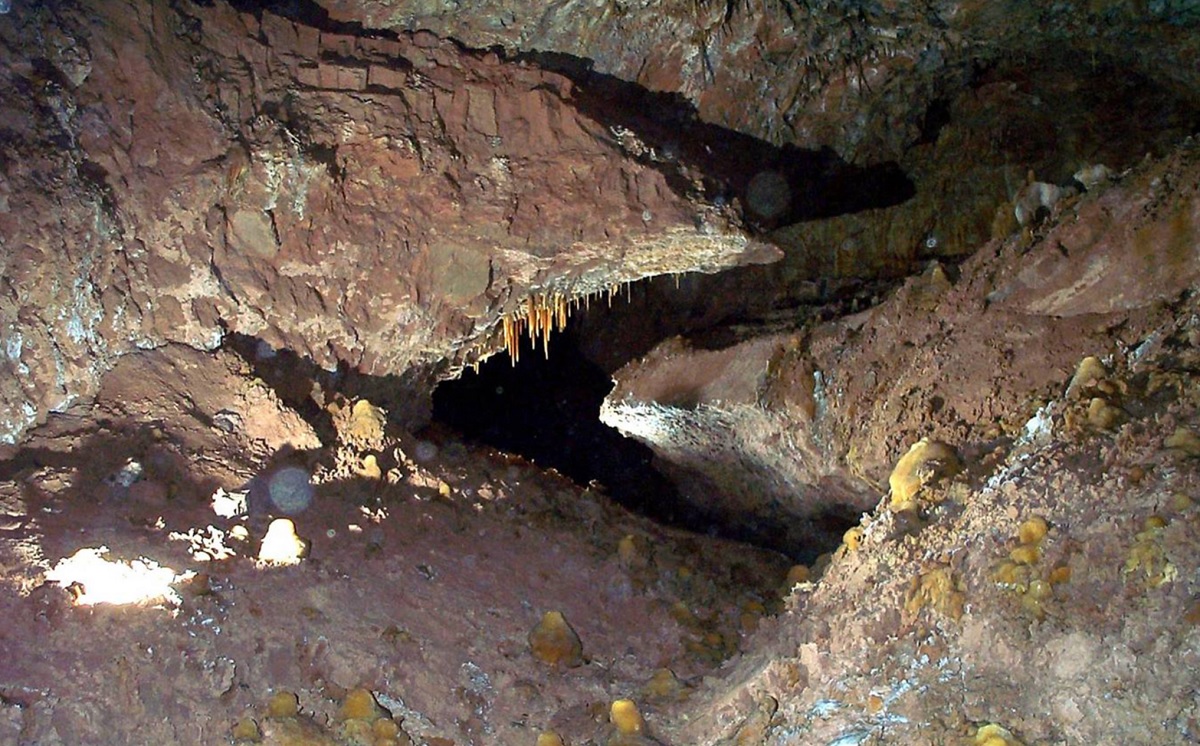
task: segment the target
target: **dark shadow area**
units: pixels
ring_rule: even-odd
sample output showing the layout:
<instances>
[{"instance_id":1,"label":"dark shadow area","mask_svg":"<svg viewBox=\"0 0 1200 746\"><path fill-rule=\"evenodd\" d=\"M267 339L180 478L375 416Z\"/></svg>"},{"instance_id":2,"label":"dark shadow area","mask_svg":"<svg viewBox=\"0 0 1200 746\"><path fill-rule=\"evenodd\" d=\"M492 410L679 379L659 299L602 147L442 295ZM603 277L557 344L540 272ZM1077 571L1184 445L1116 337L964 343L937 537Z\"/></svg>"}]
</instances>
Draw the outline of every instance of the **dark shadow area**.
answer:
<instances>
[{"instance_id":1,"label":"dark shadow area","mask_svg":"<svg viewBox=\"0 0 1200 746\"><path fill-rule=\"evenodd\" d=\"M761 232L787 224L896 205L913 197L916 188L897 163L891 162L864 167L848 163L831 149L809 150L786 145L782 147L700 119L693 104L677 93L653 92L635 83L594 71L591 60L554 52L530 52L511 58L569 77L575 85L570 103L605 126L634 133L650 149L637 158L661 171L675 190L683 195L695 190L678 167L687 166L704 174L703 198L718 204L735 197L741 200L751 227Z\"/></svg>"},{"instance_id":2,"label":"dark shadow area","mask_svg":"<svg viewBox=\"0 0 1200 746\"><path fill-rule=\"evenodd\" d=\"M294 23L315 28L323 32L362 37L397 39L396 32L384 29L368 29L358 22L344 22L333 19L328 11L314 0L228 0L229 4L239 12L251 14L260 20L264 11L284 18ZM200 5L210 5L212 0L192 0Z\"/></svg>"},{"instance_id":3,"label":"dark shadow area","mask_svg":"<svg viewBox=\"0 0 1200 746\"><path fill-rule=\"evenodd\" d=\"M47 558L67 557L85 544L103 543L109 532L129 526L150 531L157 516L168 504L181 511L208 511L207 499L220 484L211 478L194 476L180 445L163 434L155 424L127 420L100 419L80 435L70 431L37 436L10 458L0 462L0 480L18 482L30 517L25 528L36 531ZM38 475L46 469L49 478L58 488L59 473L70 472L66 488L44 489ZM80 526L78 530L46 532L46 525Z\"/></svg>"},{"instance_id":4,"label":"dark shadow area","mask_svg":"<svg viewBox=\"0 0 1200 746\"><path fill-rule=\"evenodd\" d=\"M653 451L600 422L599 405L612 388L611 377L582 353L579 339L569 330L554 337L548 359L538 351L527 351L515 367L504 353L484 363L477 374L468 371L461 379L441 383L433 395L434 422L458 431L466 439L520 455L545 468L553 468L582 486L598 482L617 503L660 523L698 533L743 542L808 561L833 547L796 546L788 538L793 534L785 527L767 525L752 517L739 519L709 514L682 497L672 480L655 468ZM816 518L822 528L831 522L838 524L828 533L838 536L857 519L857 512L841 515L835 506L829 515Z\"/></svg>"},{"instance_id":5,"label":"dark shadow area","mask_svg":"<svg viewBox=\"0 0 1200 746\"><path fill-rule=\"evenodd\" d=\"M599 421L599 407L612 386L611 378L581 354L571 333L555 334L548 359L540 351L526 350L514 367L507 354L496 355L481 365L478 374L468 371L459 379L442 383L433 394L434 421L460 431L465 438L526 457L544 468L553 468L583 487L594 481L602 485L618 503L660 522L706 533L714 529L681 500L673 485L650 465L654 455L646 446L624 437Z\"/></svg>"},{"instance_id":6,"label":"dark shadow area","mask_svg":"<svg viewBox=\"0 0 1200 746\"><path fill-rule=\"evenodd\" d=\"M847 163L831 149L809 150L786 145L781 147L719 125L701 121L693 104L678 93L655 92L635 83L593 70L592 60L557 52L528 52L507 56L502 49L474 49L449 39L463 55L499 54L507 63L531 65L566 76L574 84L567 103L616 133L628 131L650 148L640 153L626 150L641 162L660 171L678 195L691 195L720 205L739 198L750 230L760 234L788 224L900 204L916 194L913 183L895 161L862 167ZM327 33L367 38L398 39L402 36L393 30L366 28L356 22L337 21L316 0L229 0L233 8L261 19L266 12ZM389 62L402 68L410 64L401 59ZM337 60L344 64L355 64L361 60ZM702 174L698 195L695 177Z\"/></svg>"},{"instance_id":7,"label":"dark shadow area","mask_svg":"<svg viewBox=\"0 0 1200 746\"><path fill-rule=\"evenodd\" d=\"M282 402L294 410L312 426L323 443L335 442L336 434L330 414L324 407L336 394L350 400L364 398L388 411L393 421L406 425L428 421L429 405L421 393L427 390L421 381L414 380L423 374L416 369L404 375L375 376L361 373L344 361L333 371L327 371L305 356L288 349L277 349L259 338L227 330L224 337L224 347L233 351L250 366L254 374L270 387Z\"/></svg>"}]
</instances>

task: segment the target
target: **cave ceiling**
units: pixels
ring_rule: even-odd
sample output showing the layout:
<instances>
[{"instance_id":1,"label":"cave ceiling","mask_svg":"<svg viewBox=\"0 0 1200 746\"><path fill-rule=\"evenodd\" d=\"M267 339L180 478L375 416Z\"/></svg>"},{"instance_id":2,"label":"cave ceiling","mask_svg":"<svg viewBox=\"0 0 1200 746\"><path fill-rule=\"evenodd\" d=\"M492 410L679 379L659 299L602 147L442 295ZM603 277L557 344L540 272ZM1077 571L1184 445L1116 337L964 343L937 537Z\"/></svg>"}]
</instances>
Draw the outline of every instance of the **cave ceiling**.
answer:
<instances>
[{"instance_id":1,"label":"cave ceiling","mask_svg":"<svg viewBox=\"0 0 1200 746\"><path fill-rule=\"evenodd\" d=\"M0 19L1 331L7 375L0 383L0 436L12 443L31 425L95 393L101 378L125 353L175 343L212 350L230 333L248 335L330 370L342 367L402 381L412 398L389 403L400 420L421 421L432 385L503 349L514 331L554 328L574 306L642 277L741 270L700 280L703 297L736 299L741 313L770 313L814 280L900 278L934 259L957 261L992 236L1013 230L1012 202L1029 181L1069 186L1079 169L1101 163L1115 173L1166 148L1196 127L1198 10L1192 3L876 2L423 2L129 2L16 4Z\"/></svg>"}]
</instances>

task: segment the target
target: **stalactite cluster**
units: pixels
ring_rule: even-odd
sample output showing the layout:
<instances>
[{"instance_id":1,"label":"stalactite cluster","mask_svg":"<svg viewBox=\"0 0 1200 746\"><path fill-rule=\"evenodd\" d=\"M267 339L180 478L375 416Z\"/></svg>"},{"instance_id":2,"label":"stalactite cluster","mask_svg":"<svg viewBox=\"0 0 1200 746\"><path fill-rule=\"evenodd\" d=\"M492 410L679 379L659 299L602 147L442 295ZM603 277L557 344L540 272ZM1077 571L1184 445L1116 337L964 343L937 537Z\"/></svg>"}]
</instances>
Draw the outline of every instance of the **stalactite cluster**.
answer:
<instances>
[{"instance_id":1,"label":"stalactite cluster","mask_svg":"<svg viewBox=\"0 0 1200 746\"><path fill-rule=\"evenodd\" d=\"M528 334L530 349L537 349L540 342L544 355L548 357L551 332L563 330L572 313L581 306L588 310L593 296L605 296L609 307L624 285L628 299L631 295L631 282L613 284L603 290L571 296L558 291L536 294L521 302L516 310L507 313L501 318L502 348L507 351L514 367L519 360L522 335ZM478 368L478 361L473 365Z\"/></svg>"}]
</instances>

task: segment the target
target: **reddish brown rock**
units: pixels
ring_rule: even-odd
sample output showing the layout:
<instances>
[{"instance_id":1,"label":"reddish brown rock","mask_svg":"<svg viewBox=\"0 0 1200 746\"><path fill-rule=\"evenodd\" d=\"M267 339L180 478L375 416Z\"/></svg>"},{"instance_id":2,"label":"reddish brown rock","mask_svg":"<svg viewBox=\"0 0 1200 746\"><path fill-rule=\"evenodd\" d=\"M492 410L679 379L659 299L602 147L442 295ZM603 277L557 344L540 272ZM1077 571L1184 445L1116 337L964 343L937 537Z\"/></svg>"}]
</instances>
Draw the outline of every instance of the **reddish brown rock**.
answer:
<instances>
[{"instance_id":1,"label":"reddish brown rock","mask_svg":"<svg viewBox=\"0 0 1200 746\"><path fill-rule=\"evenodd\" d=\"M65 52L43 48L48 18L18 13L4 23L5 47L0 67L31 94L7 93L8 126L21 157L6 157L5 276L17 291L0 302L5 354L13 374L0 384L0 430L9 442L40 417L94 391L99 377L129 350L175 341L210 350L228 330L260 337L329 369L343 362L372 375L412 373L430 385L435 374L491 352L491 327L535 289L579 294L650 273L692 269L713 270L741 262L747 241L727 215L698 231L697 217L713 209L668 184L666 171L621 152L605 125L573 106L566 77L517 64L488 62L432 37L420 41L327 33L265 12L260 20L223 6L178 8L136 0L79 18L65 14L53 28L88 54L85 68ZM45 57L80 81L72 88L38 77L26 60Z\"/></svg>"}]
</instances>

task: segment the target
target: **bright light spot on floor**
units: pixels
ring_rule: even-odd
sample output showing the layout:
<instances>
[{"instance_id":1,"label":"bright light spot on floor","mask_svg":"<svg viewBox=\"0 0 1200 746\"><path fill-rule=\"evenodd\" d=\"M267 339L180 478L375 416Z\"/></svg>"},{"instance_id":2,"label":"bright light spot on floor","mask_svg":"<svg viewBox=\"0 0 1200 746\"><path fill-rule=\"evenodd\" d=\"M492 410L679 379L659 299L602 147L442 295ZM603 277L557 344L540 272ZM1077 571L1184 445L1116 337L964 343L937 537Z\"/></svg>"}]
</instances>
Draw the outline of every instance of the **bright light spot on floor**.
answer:
<instances>
[{"instance_id":1,"label":"bright light spot on floor","mask_svg":"<svg viewBox=\"0 0 1200 746\"><path fill-rule=\"evenodd\" d=\"M218 488L211 498L211 505L214 513L220 517L233 518L247 514L248 491L239 491L227 492L222 488Z\"/></svg>"},{"instance_id":2,"label":"bright light spot on floor","mask_svg":"<svg viewBox=\"0 0 1200 746\"><path fill-rule=\"evenodd\" d=\"M305 542L296 534L295 525L290 519L279 518L272 521L262 542L258 558L261 563L267 565L291 565L298 564L304 556L306 549Z\"/></svg>"},{"instance_id":3,"label":"bright light spot on floor","mask_svg":"<svg viewBox=\"0 0 1200 746\"><path fill-rule=\"evenodd\" d=\"M172 532L167 536L171 540L188 542L193 559L200 562L226 559L237 556L237 552L231 547L226 544L227 533L216 527L210 525L203 528L193 528L186 532Z\"/></svg>"},{"instance_id":4,"label":"bright light spot on floor","mask_svg":"<svg viewBox=\"0 0 1200 746\"><path fill-rule=\"evenodd\" d=\"M170 568L162 566L152 560L141 558L128 562L107 560L102 556L110 552L107 547L81 549L72 556L59 561L55 567L46 573L46 579L61 584L65 589L75 585L79 595L75 599L76 605L91 605L105 603L121 605L130 604L179 604L179 594L171 587L173 583L190 578L194 573L177 574Z\"/></svg>"}]
</instances>

